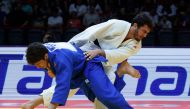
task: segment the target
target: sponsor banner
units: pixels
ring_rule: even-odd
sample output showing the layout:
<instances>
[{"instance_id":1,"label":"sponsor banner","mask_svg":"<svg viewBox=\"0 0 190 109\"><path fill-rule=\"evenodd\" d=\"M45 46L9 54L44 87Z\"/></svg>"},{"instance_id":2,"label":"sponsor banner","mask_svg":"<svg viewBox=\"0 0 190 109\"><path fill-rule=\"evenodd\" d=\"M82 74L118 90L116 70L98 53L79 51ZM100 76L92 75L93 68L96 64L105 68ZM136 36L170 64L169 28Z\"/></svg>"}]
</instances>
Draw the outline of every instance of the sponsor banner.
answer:
<instances>
[{"instance_id":1,"label":"sponsor banner","mask_svg":"<svg viewBox=\"0 0 190 109\"><path fill-rule=\"evenodd\" d=\"M190 49L186 48L142 48L140 52L136 55L129 58L128 62L133 65L136 69L140 71L141 75L140 79L133 78L130 76L126 74L124 78L126 82L126 85L122 91L122 94L129 100L190 100ZM49 87L53 84L56 82L50 78L44 71L36 68L27 64L25 58L25 47L0 47L0 99L30 99L34 97L39 95L43 90ZM79 94L70 99L85 99L87 98Z\"/></svg>"}]
</instances>

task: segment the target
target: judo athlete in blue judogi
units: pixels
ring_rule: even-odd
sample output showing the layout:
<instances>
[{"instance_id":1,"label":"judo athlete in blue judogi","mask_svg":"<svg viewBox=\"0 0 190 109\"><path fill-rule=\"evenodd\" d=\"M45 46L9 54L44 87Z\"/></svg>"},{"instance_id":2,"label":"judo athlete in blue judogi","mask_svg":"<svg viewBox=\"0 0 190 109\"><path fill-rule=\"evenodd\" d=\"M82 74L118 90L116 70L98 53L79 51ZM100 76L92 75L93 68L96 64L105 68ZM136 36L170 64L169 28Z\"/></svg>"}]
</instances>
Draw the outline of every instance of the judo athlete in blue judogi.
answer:
<instances>
[{"instance_id":1,"label":"judo athlete in blue judogi","mask_svg":"<svg viewBox=\"0 0 190 109\"><path fill-rule=\"evenodd\" d=\"M74 45L69 43L48 43L44 44L38 43L33 43L28 46L26 53L26 58L28 63L32 65L34 65L39 68L47 69L49 74L49 72L50 72L54 74L56 83L55 90L52 97L51 102L48 106L48 109L56 109L56 107L61 105L62 107L66 103L70 88L71 89L80 88L84 90L85 94L89 99L89 100L93 101L96 96L99 101L100 101L109 109L132 109L132 108L125 100L121 93L119 93L110 81L106 75L103 69L102 62L106 62L107 61L104 57L98 56L97 56L91 60L87 61L86 60L85 55L82 53L84 52ZM40 95L40 97L26 103L22 105L22 109L32 109L37 106L43 102L43 99Z\"/></svg>"}]
</instances>

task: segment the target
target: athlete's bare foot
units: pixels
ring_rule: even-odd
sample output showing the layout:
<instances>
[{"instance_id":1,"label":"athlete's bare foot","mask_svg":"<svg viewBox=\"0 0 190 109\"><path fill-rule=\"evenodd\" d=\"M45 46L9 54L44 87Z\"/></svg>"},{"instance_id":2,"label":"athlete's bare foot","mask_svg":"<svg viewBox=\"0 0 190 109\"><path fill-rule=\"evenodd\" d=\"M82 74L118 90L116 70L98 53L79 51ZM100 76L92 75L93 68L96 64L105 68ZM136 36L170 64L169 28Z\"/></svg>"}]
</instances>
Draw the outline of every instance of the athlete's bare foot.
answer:
<instances>
[{"instance_id":1,"label":"athlete's bare foot","mask_svg":"<svg viewBox=\"0 0 190 109\"><path fill-rule=\"evenodd\" d=\"M125 74L129 74L131 76L135 78L140 78L141 76L140 72L130 65L127 61L123 61L117 71L117 72L119 76L120 77Z\"/></svg>"}]
</instances>

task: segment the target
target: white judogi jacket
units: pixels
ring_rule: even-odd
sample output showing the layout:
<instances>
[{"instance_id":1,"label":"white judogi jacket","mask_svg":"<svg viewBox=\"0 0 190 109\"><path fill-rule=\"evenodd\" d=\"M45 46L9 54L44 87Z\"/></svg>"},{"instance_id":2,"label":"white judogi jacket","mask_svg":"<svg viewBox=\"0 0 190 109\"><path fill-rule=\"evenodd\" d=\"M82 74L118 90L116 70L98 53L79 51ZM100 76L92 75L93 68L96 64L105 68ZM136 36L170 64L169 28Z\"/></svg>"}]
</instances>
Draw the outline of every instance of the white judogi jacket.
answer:
<instances>
[{"instance_id":1,"label":"white judogi jacket","mask_svg":"<svg viewBox=\"0 0 190 109\"><path fill-rule=\"evenodd\" d=\"M94 41L97 39L102 50L103 48L104 52L105 50L106 58L108 61L105 65L104 63L104 69L107 74L107 75L112 82L112 84L115 80L115 75L114 73L116 69L116 66L117 64L122 62L127 59L131 56L135 54L140 50L141 46L141 41L139 41L139 42L134 39L130 39L123 42L123 41L127 35L131 26L131 23L121 20L114 19L92 26L88 28L82 32L74 36L69 42L73 42L80 45L78 46L84 51L90 50L96 48L94 45L93 41Z\"/></svg>"},{"instance_id":2,"label":"white judogi jacket","mask_svg":"<svg viewBox=\"0 0 190 109\"><path fill-rule=\"evenodd\" d=\"M104 50L106 55L106 59L108 60L108 65L112 65L117 64L123 61L129 57L135 54L140 50L141 46L141 41L139 42L134 39L125 40L127 41L123 42L123 41L127 35L129 30L131 26L132 25L128 22L121 20L120 20L113 19L106 22L95 25L88 28L82 32L73 37L69 42L79 43L82 42L86 45L85 46L80 48L84 50L88 50L90 49L89 47L91 42L89 41L94 41L97 39L101 48L102 49ZM90 42L87 44L85 43Z\"/></svg>"}]
</instances>

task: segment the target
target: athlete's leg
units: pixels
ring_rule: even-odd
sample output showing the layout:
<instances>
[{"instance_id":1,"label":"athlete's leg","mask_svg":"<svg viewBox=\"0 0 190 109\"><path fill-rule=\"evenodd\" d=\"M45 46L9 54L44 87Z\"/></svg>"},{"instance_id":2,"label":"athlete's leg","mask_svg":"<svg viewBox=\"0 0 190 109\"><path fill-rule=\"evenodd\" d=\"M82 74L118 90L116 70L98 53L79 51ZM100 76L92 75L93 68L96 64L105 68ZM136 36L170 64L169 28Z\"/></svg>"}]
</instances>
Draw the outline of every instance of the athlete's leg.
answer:
<instances>
[{"instance_id":1,"label":"athlete's leg","mask_svg":"<svg viewBox=\"0 0 190 109\"><path fill-rule=\"evenodd\" d=\"M43 104L43 98L44 97L40 96L36 98L21 105L21 109L33 109L41 104Z\"/></svg>"},{"instance_id":2,"label":"athlete's leg","mask_svg":"<svg viewBox=\"0 0 190 109\"><path fill-rule=\"evenodd\" d=\"M133 77L138 78L142 77L141 76L138 70L137 70L132 66L125 60L126 61L123 61L120 65L117 70L117 72L120 78L121 77L123 76L121 75L128 74Z\"/></svg>"},{"instance_id":3,"label":"athlete's leg","mask_svg":"<svg viewBox=\"0 0 190 109\"><path fill-rule=\"evenodd\" d=\"M103 64L104 70L107 76L111 82L113 84L114 84L116 77L115 72L113 72L117 69L115 69L111 66L107 66ZM94 102L95 108L96 109L107 109L107 107L103 104L96 98Z\"/></svg>"},{"instance_id":4,"label":"athlete's leg","mask_svg":"<svg viewBox=\"0 0 190 109\"><path fill-rule=\"evenodd\" d=\"M95 109L107 109L107 107L103 104L96 98L95 97L94 106L95 104Z\"/></svg>"},{"instance_id":5,"label":"athlete's leg","mask_svg":"<svg viewBox=\"0 0 190 109\"><path fill-rule=\"evenodd\" d=\"M100 63L98 63L88 62L84 72L86 76L90 83L91 88L94 93L97 97L98 101L99 100L106 106L110 109L132 109L132 107L127 103L122 95L116 89L110 81L103 70L102 64Z\"/></svg>"},{"instance_id":6,"label":"athlete's leg","mask_svg":"<svg viewBox=\"0 0 190 109\"><path fill-rule=\"evenodd\" d=\"M35 99L23 104L21 107L23 109L35 109L33 108L39 105L42 104L47 107L48 107L48 106L50 103L54 92L55 86L51 86L51 87L43 91L38 98L35 98ZM76 94L76 92L80 89L76 88L78 89L74 89L70 90L68 98L69 97L71 97Z\"/></svg>"}]
</instances>

